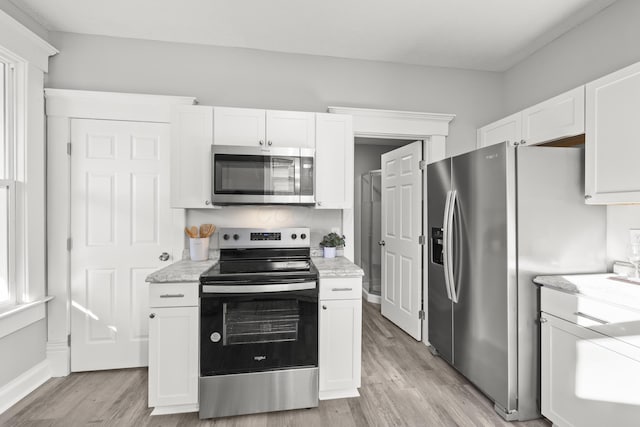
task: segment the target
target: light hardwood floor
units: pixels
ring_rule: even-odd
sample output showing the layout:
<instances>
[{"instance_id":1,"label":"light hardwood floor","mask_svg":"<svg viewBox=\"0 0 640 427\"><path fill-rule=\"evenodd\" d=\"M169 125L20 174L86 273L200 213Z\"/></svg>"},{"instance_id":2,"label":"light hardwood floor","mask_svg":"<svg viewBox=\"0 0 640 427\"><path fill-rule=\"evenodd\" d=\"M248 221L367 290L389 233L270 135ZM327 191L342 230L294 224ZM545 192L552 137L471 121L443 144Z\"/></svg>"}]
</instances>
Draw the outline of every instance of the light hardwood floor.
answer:
<instances>
[{"instance_id":1,"label":"light hardwood floor","mask_svg":"<svg viewBox=\"0 0 640 427\"><path fill-rule=\"evenodd\" d=\"M53 378L0 416L0 426L83 426L87 425L124 426L249 426L253 427L308 426L478 426L548 427L552 425L545 420L516 423L506 423L494 412L492 403L442 360L432 356L424 345L415 341L380 315L379 306L364 302L363 310L363 361L361 397L320 402L319 408L200 421L196 413L149 417L151 411L147 406L147 369L134 369L79 373L74 373L64 378Z\"/></svg>"}]
</instances>

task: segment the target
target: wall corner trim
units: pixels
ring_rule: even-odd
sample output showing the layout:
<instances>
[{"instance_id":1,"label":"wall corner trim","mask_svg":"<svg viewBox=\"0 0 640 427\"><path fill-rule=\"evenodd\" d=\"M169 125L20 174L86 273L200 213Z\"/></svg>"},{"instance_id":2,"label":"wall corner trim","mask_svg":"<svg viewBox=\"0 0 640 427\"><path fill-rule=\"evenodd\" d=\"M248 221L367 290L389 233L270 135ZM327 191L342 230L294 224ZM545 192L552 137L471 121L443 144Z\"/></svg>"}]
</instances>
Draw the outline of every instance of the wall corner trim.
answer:
<instances>
[{"instance_id":1,"label":"wall corner trim","mask_svg":"<svg viewBox=\"0 0 640 427\"><path fill-rule=\"evenodd\" d=\"M45 359L7 384L0 388L0 415L7 410L51 378L49 361Z\"/></svg>"}]
</instances>

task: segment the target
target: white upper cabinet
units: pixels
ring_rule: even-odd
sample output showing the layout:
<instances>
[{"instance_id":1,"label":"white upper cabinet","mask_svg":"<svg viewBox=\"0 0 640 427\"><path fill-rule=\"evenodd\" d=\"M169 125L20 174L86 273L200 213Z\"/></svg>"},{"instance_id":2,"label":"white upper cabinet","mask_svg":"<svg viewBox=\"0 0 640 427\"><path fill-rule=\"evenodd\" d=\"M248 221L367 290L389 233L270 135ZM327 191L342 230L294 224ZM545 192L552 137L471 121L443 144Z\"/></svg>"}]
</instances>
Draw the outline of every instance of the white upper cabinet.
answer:
<instances>
[{"instance_id":1,"label":"white upper cabinet","mask_svg":"<svg viewBox=\"0 0 640 427\"><path fill-rule=\"evenodd\" d=\"M222 107L213 107L214 113L214 124L213 143L217 145L253 146L264 145L266 142L266 125L265 110L257 109L236 108Z\"/></svg>"},{"instance_id":2,"label":"white upper cabinet","mask_svg":"<svg viewBox=\"0 0 640 427\"><path fill-rule=\"evenodd\" d=\"M352 116L339 114L317 113L316 118L316 128L315 187L316 203L318 208L335 209L348 209L353 207L354 151L354 140L352 120Z\"/></svg>"},{"instance_id":3,"label":"white upper cabinet","mask_svg":"<svg viewBox=\"0 0 640 427\"><path fill-rule=\"evenodd\" d=\"M315 148L316 144L315 127L315 113L288 111L276 111L266 110L266 137L267 145L286 147Z\"/></svg>"},{"instance_id":4,"label":"white upper cabinet","mask_svg":"<svg viewBox=\"0 0 640 427\"><path fill-rule=\"evenodd\" d=\"M585 132L584 91L584 85L545 101L522 111L522 141L528 145L533 145L566 137L578 135Z\"/></svg>"},{"instance_id":5,"label":"white upper cabinet","mask_svg":"<svg viewBox=\"0 0 640 427\"><path fill-rule=\"evenodd\" d=\"M521 113L516 113L478 129L478 148L484 147L504 142L508 142L513 144L521 140L522 133L521 128L522 124Z\"/></svg>"},{"instance_id":6,"label":"white upper cabinet","mask_svg":"<svg viewBox=\"0 0 640 427\"><path fill-rule=\"evenodd\" d=\"M586 118L585 155L586 159L585 180L585 201L590 204L640 203L640 169L639 165L640 153L640 62L587 84L586 89Z\"/></svg>"},{"instance_id":7,"label":"white upper cabinet","mask_svg":"<svg viewBox=\"0 0 640 427\"><path fill-rule=\"evenodd\" d=\"M171 166L170 193L171 208L212 208L211 199L211 146L213 139L213 107L192 105L175 106L172 112L171 135Z\"/></svg>"},{"instance_id":8,"label":"white upper cabinet","mask_svg":"<svg viewBox=\"0 0 640 427\"><path fill-rule=\"evenodd\" d=\"M513 145L535 145L585 133L585 115L584 106L585 100L584 85L497 121L478 129L477 138L477 144L478 148L500 143L506 141Z\"/></svg>"},{"instance_id":9,"label":"white upper cabinet","mask_svg":"<svg viewBox=\"0 0 640 427\"><path fill-rule=\"evenodd\" d=\"M260 146L315 148L315 114L307 112L283 111L222 107L214 107L214 126L213 143L217 145Z\"/></svg>"}]
</instances>

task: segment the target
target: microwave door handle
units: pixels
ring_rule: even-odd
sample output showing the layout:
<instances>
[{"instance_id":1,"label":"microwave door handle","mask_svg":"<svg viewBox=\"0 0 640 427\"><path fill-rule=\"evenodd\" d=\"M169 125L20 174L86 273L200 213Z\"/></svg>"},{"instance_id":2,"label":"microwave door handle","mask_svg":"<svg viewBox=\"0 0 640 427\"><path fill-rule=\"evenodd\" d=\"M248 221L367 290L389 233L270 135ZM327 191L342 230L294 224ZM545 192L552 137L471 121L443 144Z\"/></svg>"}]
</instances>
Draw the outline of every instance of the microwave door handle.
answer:
<instances>
[{"instance_id":1,"label":"microwave door handle","mask_svg":"<svg viewBox=\"0 0 640 427\"><path fill-rule=\"evenodd\" d=\"M301 158L302 157L298 156L294 158L294 194L300 196L301 194Z\"/></svg>"}]
</instances>

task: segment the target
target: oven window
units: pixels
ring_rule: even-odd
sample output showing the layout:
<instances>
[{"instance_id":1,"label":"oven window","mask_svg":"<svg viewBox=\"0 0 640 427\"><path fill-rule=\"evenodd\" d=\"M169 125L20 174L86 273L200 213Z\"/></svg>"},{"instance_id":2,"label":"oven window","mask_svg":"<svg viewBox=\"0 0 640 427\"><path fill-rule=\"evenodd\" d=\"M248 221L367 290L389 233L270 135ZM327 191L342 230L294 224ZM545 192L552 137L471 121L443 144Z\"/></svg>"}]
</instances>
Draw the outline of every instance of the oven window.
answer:
<instances>
[{"instance_id":1,"label":"oven window","mask_svg":"<svg viewBox=\"0 0 640 427\"><path fill-rule=\"evenodd\" d=\"M293 341L298 340L299 325L301 317L300 308L297 300L268 300L266 301L228 302L224 304L223 312L224 346L244 344L271 343Z\"/></svg>"}]
</instances>

